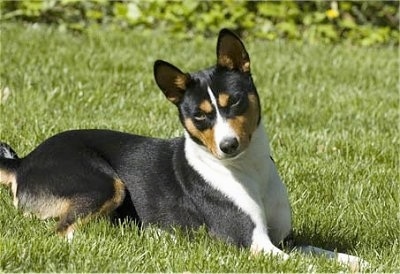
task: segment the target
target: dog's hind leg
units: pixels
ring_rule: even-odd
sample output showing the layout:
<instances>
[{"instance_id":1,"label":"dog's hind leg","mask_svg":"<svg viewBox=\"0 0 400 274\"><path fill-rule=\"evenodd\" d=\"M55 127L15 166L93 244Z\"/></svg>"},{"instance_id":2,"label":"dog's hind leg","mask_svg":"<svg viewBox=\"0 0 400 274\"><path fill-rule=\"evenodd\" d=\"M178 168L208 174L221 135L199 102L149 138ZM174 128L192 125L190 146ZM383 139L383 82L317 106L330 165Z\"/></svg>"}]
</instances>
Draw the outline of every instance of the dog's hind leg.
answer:
<instances>
[{"instance_id":1,"label":"dog's hind leg","mask_svg":"<svg viewBox=\"0 0 400 274\"><path fill-rule=\"evenodd\" d=\"M56 230L58 234L66 237L68 241L72 240L74 232L76 228L78 220L83 221L87 221L89 218L100 215L108 215L121 205L125 197L125 186L120 179L114 179L113 184L113 195L109 198L101 201L95 193L88 193L85 195L81 195L70 200L68 206L59 219Z\"/></svg>"},{"instance_id":2,"label":"dog's hind leg","mask_svg":"<svg viewBox=\"0 0 400 274\"><path fill-rule=\"evenodd\" d=\"M11 189L13 194L13 203L15 207L18 207L18 201L16 196L17 188L16 175L16 171L21 163L21 159L17 155L16 153L8 144L0 142L0 183L8 186L11 185Z\"/></svg>"}]
</instances>

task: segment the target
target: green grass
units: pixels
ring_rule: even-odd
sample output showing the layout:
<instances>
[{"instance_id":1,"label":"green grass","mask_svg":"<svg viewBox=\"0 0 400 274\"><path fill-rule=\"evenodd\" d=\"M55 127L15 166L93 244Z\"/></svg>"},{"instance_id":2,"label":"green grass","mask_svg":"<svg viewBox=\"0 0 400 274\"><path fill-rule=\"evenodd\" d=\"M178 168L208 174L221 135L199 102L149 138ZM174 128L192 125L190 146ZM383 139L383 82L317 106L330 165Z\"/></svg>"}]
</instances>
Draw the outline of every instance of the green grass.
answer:
<instances>
[{"instance_id":1,"label":"green grass","mask_svg":"<svg viewBox=\"0 0 400 274\"><path fill-rule=\"evenodd\" d=\"M398 50L394 48L363 48L344 46L299 45L285 42L266 43L258 40L246 43L251 57L253 74L262 101L264 122L270 137L273 153L280 173L288 188L293 210L293 227L298 241L359 255L371 263L370 272L400 272L399 144ZM167 102L153 81L152 66L155 59L164 59L187 71L191 71L211 65L215 62L215 40L174 41L173 37L159 33L153 36L132 31L123 33L101 30L84 36L64 33L43 27L36 28L2 23L1 28L0 89L2 93L0 108L0 139L12 145L22 157L46 138L60 131L75 128L106 128L166 138L183 134L174 106ZM196 232L191 239L179 231L175 233L158 232L156 228L149 228L141 232L132 225L112 225L105 219L95 220L85 225L78 231L72 245L54 234L55 220L40 221L34 218L26 218L13 207L10 190L0 186L0 271L13 272L42 271L85 272L187 272L305 272L310 264L314 264L318 272L348 271L344 267L323 258L296 255L286 263L267 256L251 256L248 250L241 250L211 238L203 231Z\"/></svg>"}]
</instances>

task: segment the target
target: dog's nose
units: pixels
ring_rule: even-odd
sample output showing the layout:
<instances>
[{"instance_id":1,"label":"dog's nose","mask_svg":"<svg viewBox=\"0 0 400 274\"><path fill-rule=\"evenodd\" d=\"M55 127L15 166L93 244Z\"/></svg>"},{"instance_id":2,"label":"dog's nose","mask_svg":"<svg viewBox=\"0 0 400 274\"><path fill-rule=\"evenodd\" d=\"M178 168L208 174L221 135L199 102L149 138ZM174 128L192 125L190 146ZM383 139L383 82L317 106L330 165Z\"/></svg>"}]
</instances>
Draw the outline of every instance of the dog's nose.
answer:
<instances>
[{"instance_id":1,"label":"dog's nose","mask_svg":"<svg viewBox=\"0 0 400 274\"><path fill-rule=\"evenodd\" d=\"M239 142L238 142L237 138L233 137L228 137L230 138L225 138L220 142L219 146L222 152L229 155L235 153L239 146Z\"/></svg>"}]
</instances>

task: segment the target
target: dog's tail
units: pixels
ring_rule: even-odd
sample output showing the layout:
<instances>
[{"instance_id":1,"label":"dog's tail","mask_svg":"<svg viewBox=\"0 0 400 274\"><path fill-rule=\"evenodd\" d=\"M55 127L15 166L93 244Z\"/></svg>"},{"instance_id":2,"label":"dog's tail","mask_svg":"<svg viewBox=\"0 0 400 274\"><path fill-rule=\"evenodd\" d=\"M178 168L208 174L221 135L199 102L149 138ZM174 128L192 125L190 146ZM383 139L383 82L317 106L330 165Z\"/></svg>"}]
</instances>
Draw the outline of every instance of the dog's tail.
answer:
<instances>
[{"instance_id":1,"label":"dog's tail","mask_svg":"<svg viewBox=\"0 0 400 274\"><path fill-rule=\"evenodd\" d=\"M15 175L18 168L20 166L21 160L17 155L16 153L8 144L0 142L0 183L8 185L12 182L11 178L15 178Z\"/></svg>"}]
</instances>

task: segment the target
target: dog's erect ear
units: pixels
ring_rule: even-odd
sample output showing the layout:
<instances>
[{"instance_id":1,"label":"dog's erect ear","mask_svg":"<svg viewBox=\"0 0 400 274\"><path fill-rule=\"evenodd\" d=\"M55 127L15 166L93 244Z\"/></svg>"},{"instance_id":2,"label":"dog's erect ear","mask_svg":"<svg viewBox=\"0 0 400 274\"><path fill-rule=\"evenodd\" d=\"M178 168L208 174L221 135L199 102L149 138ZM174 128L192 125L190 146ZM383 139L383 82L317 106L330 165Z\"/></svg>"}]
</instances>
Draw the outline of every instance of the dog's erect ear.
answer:
<instances>
[{"instance_id":1,"label":"dog's erect ear","mask_svg":"<svg viewBox=\"0 0 400 274\"><path fill-rule=\"evenodd\" d=\"M167 98L169 100L175 104L178 104L181 100L184 94L187 85L189 81L189 75L184 73L176 67L167 62L161 60L157 60L154 64L154 75L156 82L159 87L163 92Z\"/></svg>"},{"instance_id":2,"label":"dog's erect ear","mask_svg":"<svg viewBox=\"0 0 400 274\"><path fill-rule=\"evenodd\" d=\"M222 29L219 34L218 38L217 47L217 65L220 66L225 67L231 70L235 69L239 70L243 72L250 72L250 59L248 54L242 42L238 36L231 31L227 29Z\"/></svg>"}]
</instances>

